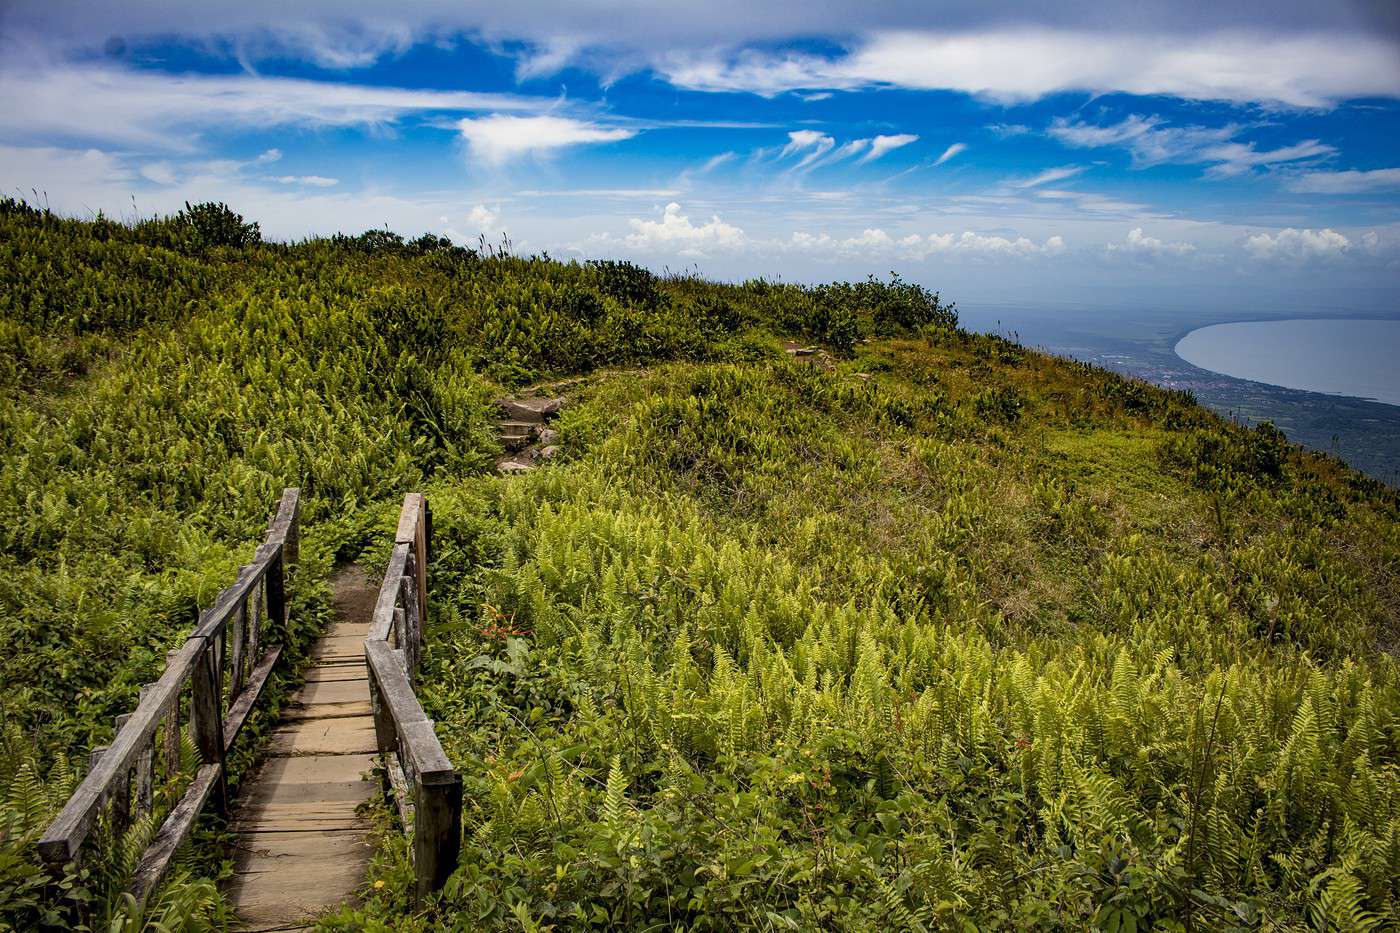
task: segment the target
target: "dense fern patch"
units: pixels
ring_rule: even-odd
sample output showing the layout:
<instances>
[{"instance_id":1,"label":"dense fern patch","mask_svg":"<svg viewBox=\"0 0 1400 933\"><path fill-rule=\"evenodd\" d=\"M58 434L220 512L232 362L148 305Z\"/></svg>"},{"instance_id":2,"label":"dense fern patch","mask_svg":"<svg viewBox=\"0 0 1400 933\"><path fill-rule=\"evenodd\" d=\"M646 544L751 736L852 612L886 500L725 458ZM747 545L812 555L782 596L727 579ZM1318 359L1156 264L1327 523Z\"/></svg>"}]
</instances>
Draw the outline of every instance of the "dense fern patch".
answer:
<instances>
[{"instance_id":1,"label":"dense fern patch","mask_svg":"<svg viewBox=\"0 0 1400 933\"><path fill-rule=\"evenodd\" d=\"M423 698L468 786L462 865L438 904L408 917L403 848L389 831L369 903L326 924L482 928L663 926L882 929L894 927L1337 927L1394 924L1400 871L1400 686L1393 657L1400 611L1400 508L1395 493L1277 435L1223 423L1186 397L965 331L936 295L897 279L819 287L659 277L623 262L567 263L463 249L430 235L409 241L383 231L294 244L261 243L255 225L216 204L133 225L66 220L9 200L0 209L0 689L0 918L23 927L44 920L27 848L112 722L252 546L282 485L302 486L308 526L300 644L324 614L319 581L334 559L381 554L397 496L427 487L439 534ZM545 470L508 480L492 476L491 398L520 384L582 374L559 424L563 457ZM218 870L207 858L153 910L218 925L222 907L196 875ZM822 342L837 363L830 371L786 358L782 339ZM114 923L136 923L100 884L92 892Z\"/></svg>"}]
</instances>

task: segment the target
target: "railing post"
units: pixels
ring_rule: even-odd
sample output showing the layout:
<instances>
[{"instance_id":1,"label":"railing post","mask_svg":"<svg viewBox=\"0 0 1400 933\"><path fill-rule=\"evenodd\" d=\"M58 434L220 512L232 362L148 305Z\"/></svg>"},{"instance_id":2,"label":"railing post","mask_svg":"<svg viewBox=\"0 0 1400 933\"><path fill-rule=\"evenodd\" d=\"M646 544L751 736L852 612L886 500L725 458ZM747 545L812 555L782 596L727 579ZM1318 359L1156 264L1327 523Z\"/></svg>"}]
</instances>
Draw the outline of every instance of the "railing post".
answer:
<instances>
[{"instance_id":1,"label":"railing post","mask_svg":"<svg viewBox=\"0 0 1400 933\"><path fill-rule=\"evenodd\" d=\"M191 683L191 715L190 719L191 737L204 763L219 765L219 775L212 794L212 808L221 816L226 816L228 809L226 778L223 765L224 757L223 725L221 707L221 672L215 650L217 639L207 639L204 648L200 651L193 668Z\"/></svg>"},{"instance_id":2,"label":"railing post","mask_svg":"<svg viewBox=\"0 0 1400 933\"><path fill-rule=\"evenodd\" d=\"M265 577L268 621L272 630L267 634L276 640L286 644L287 606L285 584L284 561L286 553L285 544L279 550L277 556L268 566Z\"/></svg>"},{"instance_id":3,"label":"railing post","mask_svg":"<svg viewBox=\"0 0 1400 933\"><path fill-rule=\"evenodd\" d=\"M442 887L456 868L460 849L462 790L462 777L453 770L417 774L414 779L415 789L414 835L415 901L419 904Z\"/></svg>"}]
</instances>

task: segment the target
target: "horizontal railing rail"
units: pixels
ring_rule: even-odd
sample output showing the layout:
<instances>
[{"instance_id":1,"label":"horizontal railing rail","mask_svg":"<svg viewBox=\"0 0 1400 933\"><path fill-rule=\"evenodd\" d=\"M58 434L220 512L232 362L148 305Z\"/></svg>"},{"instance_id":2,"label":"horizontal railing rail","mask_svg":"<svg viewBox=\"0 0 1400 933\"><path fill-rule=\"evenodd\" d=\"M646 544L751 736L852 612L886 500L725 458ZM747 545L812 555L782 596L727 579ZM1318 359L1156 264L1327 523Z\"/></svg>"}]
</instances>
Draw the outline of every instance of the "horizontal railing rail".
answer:
<instances>
[{"instance_id":1,"label":"horizontal railing rail","mask_svg":"<svg viewBox=\"0 0 1400 933\"><path fill-rule=\"evenodd\" d=\"M413 691L423 645L423 629L427 616L426 574L431 544L431 514L425 496L411 492L405 498L388 567L385 573L365 647L378 751L384 760L386 791L396 804L404 829L411 839L410 851L415 873L415 899L420 901L442 886L455 868L460 850L462 779L452 766Z\"/></svg>"},{"instance_id":2,"label":"horizontal railing rail","mask_svg":"<svg viewBox=\"0 0 1400 933\"><path fill-rule=\"evenodd\" d=\"M140 904L158 886L198 815L210 804L221 815L227 815L225 760L280 659L288 618L287 569L297 563L299 544L299 489L285 489L264 541L250 562L241 567L234 583L219 594L210 608L203 610L183 646L169 653L164 673L153 683L141 688L137 709L117 718L117 730L111 745L92 750L88 773L36 845L39 856L56 879L81 866L96 829L102 826L108 839L119 841L135 820L161 816L156 811L156 795L190 779L180 798L173 802L129 880L128 890ZM182 719L201 764L192 776L182 772Z\"/></svg>"}]
</instances>

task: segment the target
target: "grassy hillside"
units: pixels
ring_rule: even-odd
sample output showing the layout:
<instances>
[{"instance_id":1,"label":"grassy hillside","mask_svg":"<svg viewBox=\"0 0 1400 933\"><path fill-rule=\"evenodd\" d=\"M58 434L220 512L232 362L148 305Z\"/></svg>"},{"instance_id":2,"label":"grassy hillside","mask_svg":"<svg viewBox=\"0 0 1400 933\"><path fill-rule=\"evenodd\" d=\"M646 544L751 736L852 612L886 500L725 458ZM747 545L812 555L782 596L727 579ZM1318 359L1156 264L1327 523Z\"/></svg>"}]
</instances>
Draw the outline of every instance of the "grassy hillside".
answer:
<instances>
[{"instance_id":1,"label":"grassy hillside","mask_svg":"<svg viewBox=\"0 0 1400 933\"><path fill-rule=\"evenodd\" d=\"M482 255L427 236L408 243L383 232L289 245L262 244L241 218L206 207L134 226L64 220L6 201L0 208L0 688L4 746L0 761L0 912L33 922L23 844L63 794L82 750L109 737L111 721L254 542L281 485L301 484L307 497L306 628L320 621L315 583L338 558L384 559L396 496L413 487L430 492L439 542L422 697L467 785L462 868L432 912L406 918L407 866L397 835L388 831L368 904L329 926L823 928L1362 928L1400 920L1400 500L1333 460L1294 449L1272 429L1240 430L1177 395L961 330L937 296L900 282L815 287L657 278L633 266ZM524 477L493 477L490 399L512 387L580 375L561 423L563 460ZM822 342L837 362L830 370L786 357L782 337Z\"/></svg>"}]
</instances>

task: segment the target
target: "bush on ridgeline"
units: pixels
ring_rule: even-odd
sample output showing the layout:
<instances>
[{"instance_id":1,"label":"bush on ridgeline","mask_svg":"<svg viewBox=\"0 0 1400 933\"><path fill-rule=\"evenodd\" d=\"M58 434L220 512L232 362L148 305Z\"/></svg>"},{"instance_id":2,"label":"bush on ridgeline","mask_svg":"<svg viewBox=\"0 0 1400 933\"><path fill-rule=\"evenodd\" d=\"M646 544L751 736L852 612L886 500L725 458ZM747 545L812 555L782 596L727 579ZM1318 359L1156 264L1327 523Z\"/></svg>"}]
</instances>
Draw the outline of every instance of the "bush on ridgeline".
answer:
<instances>
[{"instance_id":1,"label":"bush on ridgeline","mask_svg":"<svg viewBox=\"0 0 1400 933\"><path fill-rule=\"evenodd\" d=\"M259 223L255 222L246 222L242 216L223 203L205 202L193 205L186 201L185 208L176 215L176 221L192 228L200 245L205 248L240 248L260 244L262 240Z\"/></svg>"}]
</instances>

